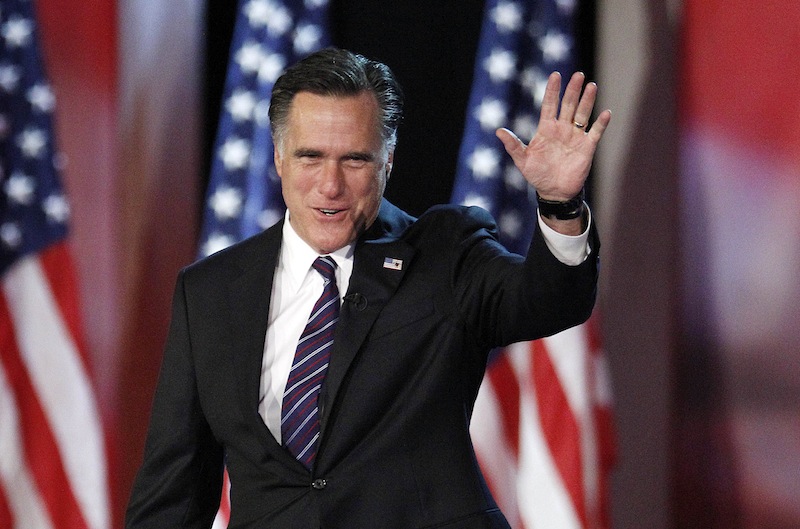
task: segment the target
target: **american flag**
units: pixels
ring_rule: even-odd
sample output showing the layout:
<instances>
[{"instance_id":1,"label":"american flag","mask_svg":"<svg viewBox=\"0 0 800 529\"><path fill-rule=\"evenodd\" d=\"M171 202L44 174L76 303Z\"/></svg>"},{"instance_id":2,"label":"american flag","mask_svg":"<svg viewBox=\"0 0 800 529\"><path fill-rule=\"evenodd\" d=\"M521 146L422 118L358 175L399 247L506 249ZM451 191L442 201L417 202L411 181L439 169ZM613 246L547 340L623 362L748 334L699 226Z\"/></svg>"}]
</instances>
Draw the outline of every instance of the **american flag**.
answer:
<instances>
[{"instance_id":1,"label":"american flag","mask_svg":"<svg viewBox=\"0 0 800 529\"><path fill-rule=\"evenodd\" d=\"M270 226L283 215L284 209L279 180L272 164L273 148L268 117L268 107L274 83L286 67L316 50L329 45L328 26L328 0L240 0L223 98L223 109L219 121L200 243L200 255L209 255Z\"/></svg>"},{"instance_id":2,"label":"american flag","mask_svg":"<svg viewBox=\"0 0 800 529\"><path fill-rule=\"evenodd\" d=\"M82 342L74 272L66 241L69 207L59 181L58 168L60 161L54 142L52 119L55 98L43 71L32 1L4 0L0 12L0 268L2 287L0 294L0 495L0 528L30 527L40 529L65 527L103 529L111 526L105 441L86 352Z\"/></svg>"},{"instance_id":3,"label":"american flag","mask_svg":"<svg viewBox=\"0 0 800 529\"><path fill-rule=\"evenodd\" d=\"M607 497L608 475L614 447L610 422L610 389L594 320L586 324L536 342L516 344L494 354L476 404L471 431L481 465L496 499L514 528L555 527L570 529L609 527ZM535 135L541 102L550 71L570 72L574 52L573 21L577 0L487 0L485 10L465 128L451 202L484 207L497 219L501 241L509 250L525 254L536 224L534 193L493 134L498 127L509 126L526 142Z\"/></svg>"},{"instance_id":4,"label":"american flag","mask_svg":"<svg viewBox=\"0 0 800 529\"><path fill-rule=\"evenodd\" d=\"M268 117L268 109L274 83L286 67L309 54L330 44L328 32L328 0L240 0L238 7L220 119L213 154L210 179L204 211L200 242L200 256L209 255L268 227L281 218L285 210L278 177L273 165L273 147ZM226 475L221 506L214 523L214 529L226 527L230 516L229 483Z\"/></svg>"}]
</instances>

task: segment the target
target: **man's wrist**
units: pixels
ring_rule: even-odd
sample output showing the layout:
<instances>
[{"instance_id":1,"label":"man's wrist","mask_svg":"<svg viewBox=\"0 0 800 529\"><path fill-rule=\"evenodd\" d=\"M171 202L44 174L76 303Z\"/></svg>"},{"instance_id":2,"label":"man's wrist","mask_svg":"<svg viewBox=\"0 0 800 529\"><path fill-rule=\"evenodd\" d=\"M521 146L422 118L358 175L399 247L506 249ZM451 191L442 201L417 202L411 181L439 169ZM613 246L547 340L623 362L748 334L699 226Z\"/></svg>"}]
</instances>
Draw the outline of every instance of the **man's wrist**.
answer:
<instances>
[{"instance_id":1,"label":"man's wrist","mask_svg":"<svg viewBox=\"0 0 800 529\"><path fill-rule=\"evenodd\" d=\"M556 201L544 199L536 191L536 196L540 215L545 218L556 220L570 220L578 218L583 215L585 207L584 203L585 195L584 189L581 189L580 193L568 201Z\"/></svg>"}]
</instances>

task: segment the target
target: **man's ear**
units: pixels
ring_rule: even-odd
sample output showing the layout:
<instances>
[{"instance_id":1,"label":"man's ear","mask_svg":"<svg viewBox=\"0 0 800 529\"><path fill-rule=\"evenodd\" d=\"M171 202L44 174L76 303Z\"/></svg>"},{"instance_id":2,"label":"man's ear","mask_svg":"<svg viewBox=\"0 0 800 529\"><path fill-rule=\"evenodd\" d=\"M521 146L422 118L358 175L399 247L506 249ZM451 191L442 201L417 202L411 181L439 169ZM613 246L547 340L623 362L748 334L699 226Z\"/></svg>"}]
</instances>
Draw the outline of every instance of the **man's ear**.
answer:
<instances>
[{"instance_id":1,"label":"man's ear","mask_svg":"<svg viewBox=\"0 0 800 529\"><path fill-rule=\"evenodd\" d=\"M385 166L386 172L386 178L387 182L390 177L391 171L393 167L393 166L394 149L391 149L388 154L387 161Z\"/></svg>"}]
</instances>

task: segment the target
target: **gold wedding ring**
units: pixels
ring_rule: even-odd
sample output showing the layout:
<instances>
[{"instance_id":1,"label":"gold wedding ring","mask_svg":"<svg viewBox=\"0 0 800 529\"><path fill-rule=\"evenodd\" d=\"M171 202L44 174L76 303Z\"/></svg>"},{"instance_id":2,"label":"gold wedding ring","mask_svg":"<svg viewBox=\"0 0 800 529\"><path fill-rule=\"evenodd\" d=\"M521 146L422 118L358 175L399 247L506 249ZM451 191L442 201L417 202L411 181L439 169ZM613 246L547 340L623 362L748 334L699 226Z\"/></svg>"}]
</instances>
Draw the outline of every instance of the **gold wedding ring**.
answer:
<instances>
[{"instance_id":1,"label":"gold wedding ring","mask_svg":"<svg viewBox=\"0 0 800 529\"><path fill-rule=\"evenodd\" d=\"M579 129L583 129L586 125L587 124L576 122L578 121L573 121L573 124Z\"/></svg>"}]
</instances>

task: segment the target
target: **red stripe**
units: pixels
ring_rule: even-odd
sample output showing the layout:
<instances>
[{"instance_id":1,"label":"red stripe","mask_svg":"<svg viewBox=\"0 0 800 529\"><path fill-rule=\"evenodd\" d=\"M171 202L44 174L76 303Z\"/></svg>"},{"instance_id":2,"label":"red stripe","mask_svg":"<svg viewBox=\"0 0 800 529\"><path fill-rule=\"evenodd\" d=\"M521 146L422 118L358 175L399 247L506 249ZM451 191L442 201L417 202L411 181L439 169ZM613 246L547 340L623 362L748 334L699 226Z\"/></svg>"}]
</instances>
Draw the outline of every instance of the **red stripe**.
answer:
<instances>
[{"instance_id":1,"label":"red stripe","mask_svg":"<svg viewBox=\"0 0 800 529\"><path fill-rule=\"evenodd\" d=\"M617 451L616 436L613 421L613 413L610 402L599 402L594 391L592 397L592 409L596 434L598 475L598 488L597 511L595 515L596 525L599 529L611 529L611 513L610 508L611 502L610 475L616 461ZM599 317L595 313L585 325L591 356L595 359L602 358L604 354L601 338ZM594 367L596 363L591 362L590 383L596 383L599 376Z\"/></svg>"},{"instance_id":2,"label":"red stripe","mask_svg":"<svg viewBox=\"0 0 800 529\"><path fill-rule=\"evenodd\" d=\"M595 425L597 433L599 478L598 489L598 511L596 515L597 527L601 529L611 529L611 512L610 507L611 503L610 474L616 459L615 437L611 410L605 407L596 406L594 410L595 418Z\"/></svg>"},{"instance_id":3,"label":"red stripe","mask_svg":"<svg viewBox=\"0 0 800 529\"><path fill-rule=\"evenodd\" d=\"M583 528L587 526L586 502L583 481L582 456L580 442L580 430L569 404L549 355L542 339L531 343L533 354L533 376L541 425L548 447Z\"/></svg>"},{"instance_id":4,"label":"red stripe","mask_svg":"<svg viewBox=\"0 0 800 529\"><path fill-rule=\"evenodd\" d=\"M71 338L79 353L84 371L87 373L89 379L93 379L91 369L91 363L87 353L87 349L84 338L81 323L80 309L78 301L79 297L75 280L76 275L72 259L65 241L47 248L39 253L39 259L51 291L57 303L60 315L68 330Z\"/></svg>"},{"instance_id":5,"label":"red stripe","mask_svg":"<svg viewBox=\"0 0 800 529\"><path fill-rule=\"evenodd\" d=\"M230 518L230 512L231 508L230 503L230 483L227 469L225 469L224 476L223 491L218 514L226 527Z\"/></svg>"},{"instance_id":6,"label":"red stripe","mask_svg":"<svg viewBox=\"0 0 800 529\"><path fill-rule=\"evenodd\" d=\"M8 375L10 387L15 396L19 415L21 437L27 466L33 474L33 478L55 527L62 529L88 529L73 493L59 454L57 443L23 362L17 344L15 333L5 297L0 295L0 359Z\"/></svg>"},{"instance_id":7,"label":"red stripe","mask_svg":"<svg viewBox=\"0 0 800 529\"><path fill-rule=\"evenodd\" d=\"M502 424L501 430L502 443L492 449L507 453L514 461L514 468L510 470L503 468L488 468L489 463L480 462L489 488L502 509L510 521L515 521L514 527L518 529L525 529L519 509L519 499L516 494L516 488L512 487L509 494L507 483L517 481L521 445L520 432L521 419L520 415L521 401L520 384L509 358L509 351L504 351L492 362L487 372L487 379L483 382L490 385L497 406L493 410L500 419ZM499 487L495 481L505 481L507 486Z\"/></svg>"},{"instance_id":8,"label":"red stripe","mask_svg":"<svg viewBox=\"0 0 800 529\"><path fill-rule=\"evenodd\" d=\"M518 463L520 450L520 387L507 353L503 351L491 365L488 372L488 377L499 404L505 442L508 448L512 453L516 462Z\"/></svg>"},{"instance_id":9,"label":"red stripe","mask_svg":"<svg viewBox=\"0 0 800 529\"><path fill-rule=\"evenodd\" d=\"M14 518L11 511L7 498L4 487L0 483L0 527L5 528L10 528L14 527Z\"/></svg>"}]
</instances>

